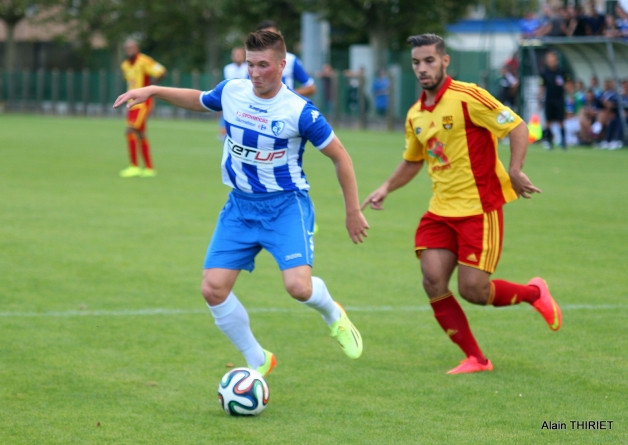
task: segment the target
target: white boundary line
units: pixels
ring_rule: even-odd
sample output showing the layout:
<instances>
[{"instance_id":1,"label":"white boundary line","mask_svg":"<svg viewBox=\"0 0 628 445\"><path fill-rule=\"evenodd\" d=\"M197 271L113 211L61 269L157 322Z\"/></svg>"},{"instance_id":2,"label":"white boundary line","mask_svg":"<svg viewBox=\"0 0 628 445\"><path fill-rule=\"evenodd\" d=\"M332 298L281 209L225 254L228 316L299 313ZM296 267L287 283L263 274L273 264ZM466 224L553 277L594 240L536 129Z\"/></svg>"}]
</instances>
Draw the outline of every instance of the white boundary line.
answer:
<instances>
[{"instance_id":1,"label":"white boundary line","mask_svg":"<svg viewBox=\"0 0 628 445\"><path fill-rule=\"evenodd\" d=\"M0 312L0 318L34 318L41 317L45 318L99 316L100 317L169 315L210 314L208 309L145 308L147 309L127 310L79 310L36 312ZM431 307L426 305L420 306L347 306L346 310L350 312L414 312L431 311ZM622 304L567 304L560 307L564 311L579 310L605 310L628 309L628 305ZM250 313L300 313L309 312L311 309L299 308L285 308L269 307L267 308L250 308L246 310ZM532 309L527 305L520 305L516 306L498 308L501 310L508 309ZM484 307L472 307L464 309L477 310Z\"/></svg>"}]
</instances>

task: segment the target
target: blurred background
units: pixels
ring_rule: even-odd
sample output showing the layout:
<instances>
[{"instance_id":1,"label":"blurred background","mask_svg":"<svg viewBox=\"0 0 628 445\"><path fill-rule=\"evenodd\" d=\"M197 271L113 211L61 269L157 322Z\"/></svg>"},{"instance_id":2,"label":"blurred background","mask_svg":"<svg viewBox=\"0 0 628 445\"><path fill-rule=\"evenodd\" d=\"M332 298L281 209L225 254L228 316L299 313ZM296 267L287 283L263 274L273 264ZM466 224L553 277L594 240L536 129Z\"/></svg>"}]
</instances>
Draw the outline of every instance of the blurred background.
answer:
<instances>
[{"instance_id":1,"label":"blurred background","mask_svg":"<svg viewBox=\"0 0 628 445\"><path fill-rule=\"evenodd\" d=\"M163 0L0 0L0 111L57 114L116 115L122 111L110 108L114 99L126 89L120 69L126 38L139 40L141 51L167 67L168 75L160 84L209 90L223 79L223 67L230 62L231 51L263 20L274 20L287 41L288 50L300 57L307 72L316 80L316 93L310 97L333 124L362 128L401 128L407 110L417 99L421 91L412 71L407 36L431 31L445 36L452 62L448 73L455 79L479 84L520 112L526 119L539 112L538 75L543 66L543 54L548 48L558 49L563 67L588 88L590 77L613 78L619 88L622 73L628 73L628 20L621 2L604 0L443 0L436 2L419 2L408 0L330 0L260 1L197 0L181 1ZM192 114L160 102L153 115L165 117L212 119L216 116Z\"/></svg>"}]
</instances>

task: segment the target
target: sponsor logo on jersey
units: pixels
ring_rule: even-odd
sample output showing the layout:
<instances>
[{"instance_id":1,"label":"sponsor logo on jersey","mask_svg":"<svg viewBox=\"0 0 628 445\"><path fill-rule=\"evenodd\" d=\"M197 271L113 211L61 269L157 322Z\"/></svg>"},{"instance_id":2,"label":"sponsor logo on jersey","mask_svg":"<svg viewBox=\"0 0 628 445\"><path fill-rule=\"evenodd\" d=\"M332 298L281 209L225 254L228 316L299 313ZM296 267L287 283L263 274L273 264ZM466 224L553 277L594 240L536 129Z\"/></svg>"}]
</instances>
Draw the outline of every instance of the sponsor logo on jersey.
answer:
<instances>
[{"instance_id":1,"label":"sponsor logo on jersey","mask_svg":"<svg viewBox=\"0 0 628 445\"><path fill-rule=\"evenodd\" d=\"M320 112L315 110L314 109L311 113L312 119L314 123L319 116L320 116Z\"/></svg>"},{"instance_id":2,"label":"sponsor logo on jersey","mask_svg":"<svg viewBox=\"0 0 628 445\"><path fill-rule=\"evenodd\" d=\"M453 116L443 116L442 121L442 125L444 129L448 131L452 129L453 127Z\"/></svg>"},{"instance_id":3,"label":"sponsor logo on jersey","mask_svg":"<svg viewBox=\"0 0 628 445\"><path fill-rule=\"evenodd\" d=\"M288 161L287 156L287 148L275 150L264 150L239 144L234 141L229 137L225 137L225 147L233 158L237 159L244 163L261 167L267 166L274 167L286 165Z\"/></svg>"},{"instance_id":4,"label":"sponsor logo on jersey","mask_svg":"<svg viewBox=\"0 0 628 445\"><path fill-rule=\"evenodd\" d=\"M248 121L240 118L236 116L235 121L251 127L255 127L256 125L255 123L251 122Z\"/></svg>"},{"instance_id":5,"label":"sponsor logo on jersey","mask_svg":"<svg viewBox=\"0 0 628 445\"><path fill-rule=\"evenodd\" d=\"M249 109L262 113L268 113L268 111L252 105L249 105Z\"/></svg>"},{"instance_id":6,"label":"sponsor logo on jersey","mask_svg":"<svg viewBox=\"0 0 628 445\"><path fill-rule=\"evenodd\" d=\"M502 124L514 122L515 119L513 115L508 110L504 110L498 115L496 119L498 124Z\"/></svg>"},{"instance_id":7,"label":"sponsor logo on jersey","mask_svg":"<svg viewBox=\"0 0 628 445\"><path fill-rule=\"evenodd\" d=\"M277 136L282 132L286 124L282 121L272 121L271 125L271 129L274 135Z\"/></svg>"},{"instance_id":8,"label":"sponsor logo on jersey","mask_svg":"<svg viewBox=\"0 0 628 445\"><path fill-rule=\"evenodd\" d=\"M421 127L417 127L415 130L415 133L417 136L420 135L420 134L422 130L422 128Z\"/></svg>"},{"instance_id":9,"label":"sponsor logo on jersey","mask_svg":"<svg viewBox=\"0 0 628 445\"><path fill-rule=\"evenodd\" d=\"M427 143L428 149L428 154L434 158L436 158L439 164L445 164L441 167L435 166L432 171L442 170L446 169L445 166L446 165L450 168L448 159L444 152L445 145L435 137L429 139Z\"/></svg>"},{"instance_id":10,"label":"sponsor logo on jersey","mask_svg":"<svg viewBox=\"0 0 628 445\"><path fill-rule=\"evenodd\" d=\"M255 116L245 112L240 111L236 111L236 115L241 118L244 119L250 120L261 123L268 123L268 119L267 119L263 117Z\"/></svg>"}]
</instances>

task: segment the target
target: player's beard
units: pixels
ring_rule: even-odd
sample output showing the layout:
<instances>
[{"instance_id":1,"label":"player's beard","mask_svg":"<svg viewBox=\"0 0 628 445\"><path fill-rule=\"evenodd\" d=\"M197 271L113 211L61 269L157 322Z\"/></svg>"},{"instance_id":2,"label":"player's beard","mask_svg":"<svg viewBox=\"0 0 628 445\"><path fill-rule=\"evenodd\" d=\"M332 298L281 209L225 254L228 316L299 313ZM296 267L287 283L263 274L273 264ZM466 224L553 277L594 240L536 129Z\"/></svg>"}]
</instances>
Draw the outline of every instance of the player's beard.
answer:
<instances>
[{"instance_id":1,"label":"player's beard","mask_svg":"<svg viewBox=\"0 0 628 445\"><path fill-rule=\"evenodd\" d=\"M440 69L439 67L438 73L434 78L434 82L426 86L422 84L423 85L421 85L424 90L430 90L428 91L434 90L440 87L445 76L445 68L443 63L441 61Z\"/></svg>"}]
</instances>

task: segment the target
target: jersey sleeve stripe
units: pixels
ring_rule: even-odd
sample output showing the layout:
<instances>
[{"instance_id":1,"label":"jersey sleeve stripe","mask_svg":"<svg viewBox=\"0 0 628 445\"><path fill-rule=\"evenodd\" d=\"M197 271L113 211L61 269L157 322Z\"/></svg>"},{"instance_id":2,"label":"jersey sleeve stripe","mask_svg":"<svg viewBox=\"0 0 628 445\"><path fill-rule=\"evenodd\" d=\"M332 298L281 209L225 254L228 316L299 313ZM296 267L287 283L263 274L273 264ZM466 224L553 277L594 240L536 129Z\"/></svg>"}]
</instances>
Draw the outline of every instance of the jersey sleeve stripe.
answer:
<instances>
[{"instance_id":1,"label":"jersey sleeve stripe","mask_svg":"<svg viewBox=\"0 0 628 445\"><path fill-rule=\"evenodd\" d=\"M477 88L473 86L464 85L459 83L452 83L452 87L453 86L462 91L469 91L470 93L482 98L488 103L490 103L496 107L498 107L498 103L490 95L484 94Z\"/></svg>"},{"instance_id":2,"label":"jersey sleeve stripe","mask_svg":"<svg viewBox=\"0 0 628 445\"><path fill-rule=\"evenodd\" d=\"M321 150L327 147L333 140L335 136L335 133L332 131L326 140L321 143L320 145L316 146L315 147L320 150Z\"/></svg>"},{"instance_id":3,"label":"jersey sleeve stripe","mask_svg":"<svg viewBox=\"0 0 628 445\"><path fill-rule=\"evenodd\" d=\"M489 101L488 99L480 95L480 93L476 91L459 88L455 87L453 85L449 87L454 91L463 93L469 95L488 108L488 109L493 110L497 108L497 106Z\"/></svg>"},{"instance_id":4,"label":"jersey sleeve stripe","mask_svg":"<svg viewBox=\"0 0 628 445\"><path fill-rule=\"evenodd\" d=\"M489 109L493 111L497 107L484 99L483 97L478 94L468 90L464 90L460 89L452 88L453 91L456 91L470 96L476 100L478 102L479 102Z\"/></svg>"}]
</instances>

